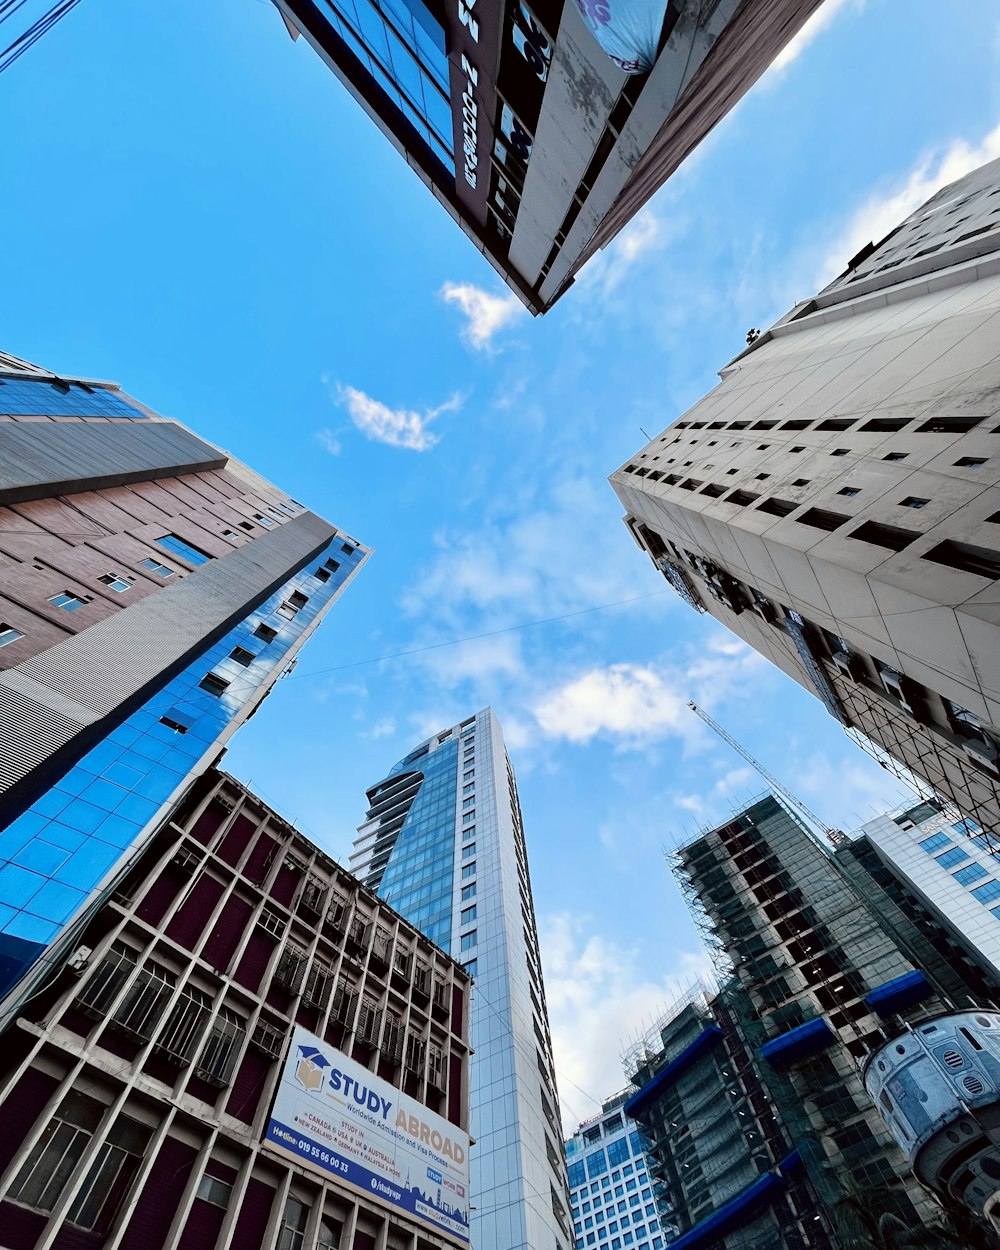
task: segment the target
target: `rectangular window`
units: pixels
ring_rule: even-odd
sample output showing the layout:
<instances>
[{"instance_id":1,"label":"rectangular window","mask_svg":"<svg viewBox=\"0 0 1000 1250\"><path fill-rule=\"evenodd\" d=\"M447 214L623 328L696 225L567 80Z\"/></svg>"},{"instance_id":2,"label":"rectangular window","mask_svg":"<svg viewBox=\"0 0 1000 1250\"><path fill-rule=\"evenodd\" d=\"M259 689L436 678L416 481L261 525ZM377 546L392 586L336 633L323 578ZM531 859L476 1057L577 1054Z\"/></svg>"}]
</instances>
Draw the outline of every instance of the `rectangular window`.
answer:
<instances>
[{"instance_id":1,"label":"rectangular window","mask_svg":"<svg viewBox=\"0 0 1000 1250\"><path fill-rule=\"evenodd\" d=\"M846 497L854 497L860 493L860 488L845 486L837 491L837 494Z\"/></svg>"},{"instance_id":2,"label":"rectangular window","mask_svg":"<svg viewBox=\"0 0 1000 1250\"><path fill-rule=\"evenodd\" d=\"M845 515L813 507L797 518L797 522L827 531L832 532L852 518Z\"/></svg>"},{"instance_id":3,"label":"rectangular window","mask_svg":"<svg viewBox=\"0 0 1000 1250\"><path fill-rule=\"evenodd\" d=\"M156 1047L158 1051L179 1063L184 1063L191 1058L202 1037L211 1009L211 999L195 987L188 986L183 991L173 1007L163 1028L157 1038Z\"/></svg>"},{"instance_id":4,"label":"rectangular window","mask_svg":"<svg viewBox=\"0 0 1000 1250\"><path fill-rule=\"evenodd\" d=\"M868 521L849 533L848 538L865 542L895 551L901 551L922 535L917 531L912 531L899 527Z\"/></svg>"},{"instance_id":5,"label":"rectangular window","mask_svg":"<svg viewBox=\"0 0 1000 1250\"><path fill-rule=\"evenodd\" d=\"M227 1209L232 1195L232 1186L205 1174L199 1182L196 1197L220 1208Z\"/></svg>"},{"instance_id":6,"label":"rectangular window","mask_svg":"<svg viewBox=\"0 0 1000 1250\"><path fill-rule=\"evenodd\" d=\"M263 623L256 627L254 631L254 636L260 639L266 644L271 643L277 636L277 630Z\"/></svg>"},{"instance_id":7,"label":"rectangular window","mask_svg":"<svg viewBox=\"0 0 1000 1250\"><path fill-rule=\"evenodd\" d=\"M245 1036L245 1031L240 1017L230 1008L222 1007L212 1024L196 1070L199 1076L213 1084L222 1087L228 1084L240 1054Z\"/></svg>"},{"instance_id":8,"label":"rectangular window","mask_svg":"<svg viewBox=\"0 0 1000 1250\"><path fill-rule=\"evenodd\" d=\"M96 580L118 593L123 593L131 588L134 579L133 579L112 572L101 576Z\"/></svg>"},{"instance_id":9,"label":"rectangular window","mask_svg":"<svg viewBox=\"0 0 1000 1250\"><path fill-rule=\"evenodd\" d=\"M908 456L909 453L899 452L890 452L883 457L883 460L891 462L895 462L905 460Z\"/></svg>"},{"instance_id":10,"label":"rectangular window","mask_svg":"<svg viewBox=\"0 0 1000 1250\"><path fill-rule=\"evenodd\" d=\"M477 890L476 884L473 883L462 888L462 894L461 892L462 901L466 901L476 896Z\"/></svg>"},{"instance_id":11,"label":"rectangular window","mask_svg":"<svg viewBox=\"0 0 1000 1250\"><path fill-rule=\"evenodd\" d=\"M476 862L471 863L463 866L462 871L462 879L464 880L474 877L476 873Z\"/></svg>"},{"instance_id":12,"label":"rectangular window","mask_svg":"<svg viewBox=\"0 0 1000 1250\"><path fill-rule=\"evenodd\" d=\"M928 854L932 854L938 850L946 846L951 845L951 840L945 833L936 833L918 843L920 847L925 850Z\"/></svg>"},{"instance_id":13,"label":"rectangular window","mask_svg":"<svg viewBox=\"0 0 1000 1250\"><path fill-rule=\"evenodd\" d=\"M470 795L474 793L475 787L474 783L468 783L463 786L463 795Z\"/></svg>"},{"instance_id":14,"label":"rectangular window","mask_svg":"<svg viewBox=\"0 0 1000 1250\"><path fill-rule=\"evenodd\" d=\"M199 687L209 693L217 697L221 697L231 683L215 674L210 672L204 676L199 683Z\"/></svg>"},{"instance_id":15,"label":"rectangular window","mask_svg":"<svg viewBox=\"0 0 1000 1250\"><path fill-rule=\"evenodd\" d=\"M943 868L949 869L969 858L968 852L963 849L955 847L945 852L936 858L936 862Z\"/></svg>"},{"instance_id":16,"label":"rectangular window","mask_svg":"<svg viewBox=\"0 0 1000 1250\"><path fill-rule=\"evenodd\" d=\"M166 1002L170 996L174 982L173 974L152 961L140 968L114 1013L110 1023L119 1030L142 1041L150 1040L161 1018Z\"/></svg>"},{"instance_id":17,"label":"rectangular window","mask_svg":"<svg viewBox=\"0 0 1000 1250\"><path fill-rule=\"evenodd\" d=\"M931 501L926 498L907 496L898 505L913 509L920 509L926 506Z\"/></svg>"},{"instance_id":18,"label":"rectangular window","mask_svg":"<svg viewBox=\"0 0 1000 1250\"><path fill-rule=\"evenodd\" d=\"M987 869L980 865L974 863L960 869L953 874L955 879L960 885L967 886L979 880L988 875Z\"/></svg>"},{"instance_id":19,"label":"rectangular window","mask_svg":"<svg viewBox=\"0 0 1000 1250\"><path fill-rule=\"evenodd\" d=\"M22 632L11 626L5 623L0 622L0 648L15 642L25 636Z\"/></svg>"},{"instance_id":20,"label":"rectangular window","mask_svg":"<svg viewBox=\"0 0 1000 1250\"><path fill-rule=\"evenodd\" d=\"M478 974L478 959L473 959L463 965L466 971L470 977L476 977Z\"/></svg>"},{"instance_id":21,"label":"rectangular window","mask_svg":"<svg viewBox=\"0 0 1000 1250\"><path fill-rule=\"evenodd\" d=\"M474 930L469 933L462 935L460 944L462 953L477 946L477 931Z\"/></svg>"},{"instance_id":22,"label":"rectangular window","mask_svg":"<svg viewBox=\"0 0 1000 1250\"><path fill-rule=\"evenodd\" d=\"M303 1203L289 1196L286 1202L274 1250L303 1250L305 1233L308 1220L309 1208Z\"/></svg>"},{"instance_id":23,"label":"rectangular window","mask_svg":"<svg viewBox=\"0 0 1000 1250\"><path fill-rule=\"evenodd\" d=\"M981 467L987 463L987 457L982 457L964 456L959 458L955 463L955 467L962 467L977 468Z\"/></svg>"},{"instance_id":24,"label":"rectangular window","mask_svg":"<svg viewBox=\"0 0 1000 1250\"><path fill-rule=\"evenodd\" d=\"M203 565L212 559L210 555L181 538L177 534L169 533L159 537L155 540L157 544L195 566Z\"/></svg>"},{"instance_id":25,"label":"rectangular window","mask_svg":"<svg viewBox=\"0 0 1000 1250\"><path fill-rule=\"evenodd\" d=\"M249 666L257 657L251 652L243 647L237 646L230 654L230 658L243 666Z\"/></svg>"},{"instance_id":26,"label":"rectangular window","mask_svg":"<svg viewBox=\"0 0 1000 1250\"><path fill-rule=\"evenodd\" d=\"M474 798L465 798L462 805L464 810L470 809L474 806L475 800Z\"/></svg>"},{"instance_id":27,"label":"rectangular window","mask_svg":"<svg viewBox=\"0 0 1000 1250\"><path fill-rule=\"evenodd\" d=\"M68 611L74 611L85 605L86 600L68 591L50 597L49 602L56 606Z\"/></svg>"},{"instance_id":28,"label":"rectangular window","mask_svg":"<svg viewBox=\"0 0 1000 1250\"><path fill-rule=\"evenodd\" d=\"M274 521L269 517L259 514L255 514L255 519L263 528L270 528L274 526Z\"/></svg>"},{"instance_id":29,"label":"rectangular window","mask_svg":"<svg viewBox=\"0 0 1000 1250\"><path fill-rule=\"evenodd\" d=\"M757 511L780 517L786 517L795 510L799 505L794 502L774 497L765 500L759 505Z\"/></svg>"},{"instance_id":30,"label":"rectangular window","mask_svg":"<svg viewBox=\"0 0 1000 1250\"><path fill-rule=\"evenodd\" d=\"M923 554L923 558L954 569L971 573L993 580L1000 579L1000 552L952 540L946 540Z\"/></svg>"},{"instance_id":31,"label":"rectangular window","mask_svg":"<svg viewBox=\"0 0 1000 1250\"><path fill-rule=\"evenodd\" d=\"M154 558L145 558L139 561L140 567L144 568L148 571L152 572L165 579L174 575L175 571Z\"/></svg>"},{"instance_id":32,"label":"rectangular window","mask_svg":"<svg viewBox=\"0 0 1000 1250\"><path fill-rule=\"evenodd\" d=\"M186 724L177 718L176 715L165 715L160 718L160 723L178 734L184 734L188 732L190 725Z\"/></svg>"},{"instance_id":33,"label":"rectangular window","mask_svg":"<svg viewBox=\"0 0 1000 1250\"><path fill-rule=\"evenodd\" d=\"M985 904L992 902L1000 897L1000 882L996 881L991 881L983 885L972 890L972 894L982 903Z\"/></svg>"},{"instance_id":34,"label":"rectangular window","mask_svg":"<svg viewBox=\"0 0 1000 1250\"><path fill-rule=\"evenodd\" d=\"M462 848L462 859L465 860L469 859L475 856L476 851L476 847L475 843L471 843L471 844Z\"/></svg>"},{"instance_id":35,"label":"rectangular window","mask_svg":"<svg viewBox=\"0 0 1000 1250\"><path fill-rule=\"evenodd\" d=\"M461 914L461 924L463 925L474 922L477 917L477 905L473 904L472 906L462 909Z\"/></svg>"}]
</instances>

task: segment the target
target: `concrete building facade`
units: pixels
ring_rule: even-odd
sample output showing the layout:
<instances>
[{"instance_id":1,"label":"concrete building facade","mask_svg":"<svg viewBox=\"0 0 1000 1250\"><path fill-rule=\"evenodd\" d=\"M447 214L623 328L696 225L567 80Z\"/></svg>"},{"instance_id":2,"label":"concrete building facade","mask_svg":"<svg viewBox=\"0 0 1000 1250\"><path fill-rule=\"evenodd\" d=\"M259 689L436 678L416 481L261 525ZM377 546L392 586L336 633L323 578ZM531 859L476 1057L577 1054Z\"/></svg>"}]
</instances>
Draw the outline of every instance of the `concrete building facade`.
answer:
<instances>
[{"instance_id":1,"label":"concrete building facade","mask_svg":"<svg viewBox=\"0 0 1000 1250\"><path fill-rule=\"evenodd\" d=\"M114 893L90 913L74 957L50 976L4 1032L0 1063L0 1241L11 1250L446 1250L469 1242L410 1214L370 1187L363 1193L340 1180L338 1171L293 1161L273 1148L267 1129L287 1054L303 1028L340 1064L348 1061L463 1131L468 1129L469 977L459 966L230 776L211 769L197 779L117 881Z\"/></svg>"},{"instance_id":2,"label":"concrete building facade","mask_svg":"<svg viewBox=\"0 0 1000 1250\"><path fill-rule=\"evenodd\" d=\"M471 1179L476 1198L471 1235L476 1250L567 1250L571 1241L570 1208L555 1074L522 818L514 774L498 720L489 708L421 743L368 792L369 812L356 837L350 869L421 931L462 963L475 978L471 1023L473 1057L470 1079L472 1150Z\"/></svg>"},{"instance_id":3,"label":"concrete building facade","mask_svg":"<svg viewBox=\"0 0 1000 1250\"><path fill-rule=\"evenodd\" d=\"M622 1111L633 1091L625 1090L604 1101L600 1113L583 1122L565 1144L576 1250L623 1250L627 1246L640 1250L663 1250L666 1238L661 1226L645 1142L641 1133Z\"/></svg>"},{"instance_id":4,"label":"concrete building facade","mask_svg":"<svg viewBox=\"0 0 1000 1250\"><path fill-rule=\"evenodd\" d=\"M76 930L128 861L166 816L193 777L211 763L236 729L256 710L369 554L366 549L225 453L128 397L114 384L62 377L3 355L0 372L0 1020L7 991L23 994L77 942Z\"/></svg>"},{"instance_id":5,"label":"concrete building facade","mask_svg":"<svg viewBox=\"0 0 1000 1250\"><path fill-rule=\"evenodd\" d=\"M758 78L818 5L819 0L661 0L641 13L624 5L554 0L378 0L274 0L292 37L304 36L478 248L533 313L544 312L572 282L575 274L594 252L608 243Z\"/></svg>"},{"instance_id":6,"label":"concrete building facade","mask_svg":"<svg viewBox=\"0 0 1000 1250\"><path fill-rule=\"evenodd\" d=\"M987 831L1000 827L1000 623L996 603L1000 566L1000 458L995 447L1000 410L1000 160L943 189L883 240L854 257L846 271L814 298L798 305L723 370L719 386L611 476L631 534L678 593L696 610L708 612L822 700L829 712L902 768L923 779Z\"/></svg>"}]
</instances>

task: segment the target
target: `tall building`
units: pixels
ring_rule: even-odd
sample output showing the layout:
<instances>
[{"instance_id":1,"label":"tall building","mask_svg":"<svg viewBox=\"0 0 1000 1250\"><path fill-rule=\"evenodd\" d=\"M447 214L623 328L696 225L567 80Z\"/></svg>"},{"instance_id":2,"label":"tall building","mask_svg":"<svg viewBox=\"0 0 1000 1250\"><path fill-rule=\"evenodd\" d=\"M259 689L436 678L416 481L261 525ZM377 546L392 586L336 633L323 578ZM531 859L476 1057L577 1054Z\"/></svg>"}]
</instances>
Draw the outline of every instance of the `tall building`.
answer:
<instances>
[{"instance_id":1,"label":"tall building","mask_svg":"<svg viewBox=\"0 0 1000 1250\"><path fill-rule=\"evenodd\" d=\"M639 1250L662 1250L666 1239L660 1221L646 1154L646 1145L641 1134L622 1111L633 1091L625 1090L605 1100L599 1114L580 1124L576 1131L565 1143L573 1225L577 1250L622 1250L627 1245Z\"/></svg>"},{"instance_id":2,"label":"tall building","mask_svg":"<svg viewBox=\"0 0 1000 1250\"><path fill-rule=\"evenodd\" d=\"M724 369L718 386L612 476L632 536L689 606L712 615L822 700L831 715L931 786L987 831L1000 827L1000 642L995 601L1000 569L1000 462L994 442L1000 413L1000 161L994 161L942 190L883 239L855 256L845 272L815 297L799 304Z\"/></svg>"},{"instance_id":3,"label":"tall building","mask_svg":"<svg viewBox=\"0 0 1000 1250\"><path fill-rule=\"evenodd\" d=\"M534 314L545 311L569 285L587 258L611 241L712 128L741 98L818 5L816 0L656 0L645 6L556 0L382 0L274 0L292 36L303 35L477 247Z\"/></svg>"},{"instance_id":4,"label":"tall building","mask_svg":"<svg viewBox=\"0 0 1000 1250\"><path fill-rule=\"evenodd\" d=\"M90 911L75 952L22 1007L0 1043L0 1219L7 1250L460 1250L468 1248L468 1068L469 978L463 970L233 778L210 768L190 785L166 820L148 837L109 897Z\"/></svg>"},{"instance_id":5,"label":"tall building","mask_svg":"<svg viewBox=\"0 0 1000 1250\"><path fill-rule=\"evenodd\" d=\"M674 1005L625 1055L626 1072L635 1086L623 1109L632 1122L640 1125L647 1144L649 1169L671 1250L833 1250L829 1215L819 1203L796 1144L801 1115L790 1114L790 1099L783 1100L783 1115L757 1066L749 1001L739 985L730 980L723 992L712 993L699 986Z\"/></svg>"},{"instance_id":6,"label":"tall building","mask_svg":"<svg viewBox=\"0 0 1000 1250\"><path fill-rule=\"evenodd\" d=\"M697 918L721 956L720 970L751 1006L749 1012L737 1013L737 1031L753 1045L755 1065L794 1147L800 1152L811 1185L832 1226L831 1209L848 1179L865 1188L886 1185L896 1190L900 1213L911 1222L930 1219L935 1210L872 1102L859 1076L858 1063L913 1022L969 1001L970 980L937 939L939 928L927 932L906 915L858 862L851 843L829 852L769 795L721 826L703 834L676 851L675 872Z\"/></svg>"},{"instance_id":7,"label":"tall building","mask_svg":"<svg viewBox=\"0 0 1000 1250\"><path fill-rule=\"evenodd\" d=\"M460 961L476 979L472 1002L471 1037L474 1050L470 1079L472 1150L471 1181L475 1198L471 1237L476 1250L567 1250L570 1244L569 1203L556 1085L522 819L514 775L499 723L490 708L424 741L367 792L369 811L358 831L350 869L429 938Z\"/></svg>"},{"instance_id":8,"label":"tall building","mask_svg":"<svg viewBox=\"0 0 1000 1250\"><path fill-rule=\"evenodd\" d=\"M0 956L0 1022L11 1005L2 999L14 986L22 996L78 943L79 927L197 774L212 763L233 733L258 707L368 555L367 550L224 452L126 396L115 384L60 376L8 356L0 356Z\"/></svg>"}]
</instances>

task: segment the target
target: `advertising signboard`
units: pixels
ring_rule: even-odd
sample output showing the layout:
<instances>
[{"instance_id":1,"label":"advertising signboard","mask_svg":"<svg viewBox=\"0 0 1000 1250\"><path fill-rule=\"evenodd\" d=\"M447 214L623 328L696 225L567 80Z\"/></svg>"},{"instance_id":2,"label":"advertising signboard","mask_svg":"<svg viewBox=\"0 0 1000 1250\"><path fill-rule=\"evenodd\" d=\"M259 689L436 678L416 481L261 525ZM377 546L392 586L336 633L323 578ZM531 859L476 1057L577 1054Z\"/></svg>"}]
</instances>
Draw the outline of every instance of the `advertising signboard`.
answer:
<instances>
[{"instance_id":1,"label":"advertising signboard","mask_svg":"<svg viewBox=\"0 0 1000 1250\"><path fill-rule=\"evenodd\" d=\"M397 1209L413 1219L465 1246L469 1245L468 1135L301 1027L295 1027L264 1140L269 1147L329 1179Z\"/></svg>"}]
</instances>

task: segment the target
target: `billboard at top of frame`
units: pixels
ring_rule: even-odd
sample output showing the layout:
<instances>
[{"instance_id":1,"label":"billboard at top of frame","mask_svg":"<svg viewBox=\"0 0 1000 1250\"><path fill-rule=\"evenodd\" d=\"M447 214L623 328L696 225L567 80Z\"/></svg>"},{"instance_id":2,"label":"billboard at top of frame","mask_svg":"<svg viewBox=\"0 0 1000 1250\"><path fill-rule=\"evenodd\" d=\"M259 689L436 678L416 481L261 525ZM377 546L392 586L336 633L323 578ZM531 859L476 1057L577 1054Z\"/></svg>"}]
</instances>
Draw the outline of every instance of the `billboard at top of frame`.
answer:
<instances>
[{"instance_id":1,"label":"billboard at top of frame","mask_svg":"<svg viewBox=\"0 0 1000 1250\"><path fill-rule=\"evenodd\" d=\"M342 1184L384 1204L466 1247L469 1243L468 1134L298 1025L293 1032L264 1141L269 1147L336 1184Z\"/></svg>"}]
</instances>

